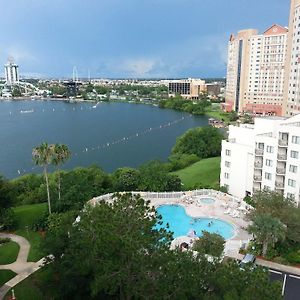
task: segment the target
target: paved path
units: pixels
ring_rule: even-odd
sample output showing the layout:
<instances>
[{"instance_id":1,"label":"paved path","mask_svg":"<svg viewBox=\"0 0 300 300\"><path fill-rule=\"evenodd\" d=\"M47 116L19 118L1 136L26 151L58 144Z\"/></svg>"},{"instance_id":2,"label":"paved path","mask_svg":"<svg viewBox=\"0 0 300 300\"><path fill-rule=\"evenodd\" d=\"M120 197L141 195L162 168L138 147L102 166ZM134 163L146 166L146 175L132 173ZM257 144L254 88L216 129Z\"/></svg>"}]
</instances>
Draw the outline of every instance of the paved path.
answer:
<instances>
[{"instance_id":1,"label":"paved path","mask_svg":"<svg viewBox=\"0 0 300 300\"><path fill-rule=\"evenodd\" d=\"M255 262L256 264L267 268L272 269L285 273L293 274L299 276L300 276L300 268L289 266L284 265L269 261L257 258ZM228 257L240 260L245 256L237 253L235 254L231 253L230 255L227 255Z\"/></svg>"},{"instance_id":2,"label":"paved path","mask_svg":"<svg viewBox=\"0 0 300 300\"><path fill-rule=\"evenodd\" d=\"M0 289L0 299L4 299L5 294L13 287L43 266L44 258L43 258L37 262L27 262L27 260L30 248L30 243L26 239L22 237L17 235L4 233L0 233L0 238L9 238L13 241L19 244L20 248L17 259L14 263L9 264L5 265L0 265L0 270L11 270L17 274L14 278L11 279L3 285Z\"/></svg>"}]
</instances>

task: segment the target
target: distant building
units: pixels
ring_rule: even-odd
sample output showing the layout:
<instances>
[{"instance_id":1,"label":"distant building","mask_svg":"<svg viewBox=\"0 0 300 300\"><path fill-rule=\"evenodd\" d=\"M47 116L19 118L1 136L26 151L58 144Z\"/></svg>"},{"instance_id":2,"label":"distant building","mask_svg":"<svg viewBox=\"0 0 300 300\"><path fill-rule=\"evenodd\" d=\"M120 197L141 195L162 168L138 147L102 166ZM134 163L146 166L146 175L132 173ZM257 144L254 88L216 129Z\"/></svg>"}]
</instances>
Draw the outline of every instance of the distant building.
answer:
<instances>
[{"instance_id":1,"label":"distant building","mask_svg":"<svg viewBox=\"0 0 300 300\"><path fill-rule=\"evenodd\" d=\"M64 82L64 86L65 85L67 89L66 94L67 97L76 97L78 93L79 85L82 84L74 81L70 81L68 82Z\"/></svg>"},{"instance_id":2,"label":"distant building","mask_svg":"<svg viewBox=\"0 0 300 300\"><path fill-rule=\"evenodd\" d=\"M206 92L206 88L205 81L200 79L181 79L179 80L172 80L168 82L168 89L169 97L175 97L176 95L180 95L184 98L189 99L199 99L199 95L204 92Z\"/></svg>"},{"instance_id":3,"label":"distant building","mask_svg":"<svg viewBox=\"0 0 300 300\"><path fill-rule=\"evenodd\" d=\"M220 184L228 189L229 193L235 196L243 198L247 195L252 195L254 191L271 190L281 193L286 197L293 199L299 206L300 198L300 114L290 118L276 117L255 118L255 124L242 124L239 126L229 126L229 135L228 139L222 141L221 163Z\"/></svg>"},{"instance_id":4,"label":"distant building","mask_svg":"<svg viewBox=\"0 0 300 300\"><path fill-rule=\"evenodd\" d=\"M300 58L299 54L300 42L300 0L291 0L289 24L288 44L287 53L286 65L285 88L284 99L285 115L288 116L292 116L300 113Z\"/></svg>"},{"instance_id":5,"label":"distant building","mask_svg":"<svg viewBox=\"0 0 300 300\"><path fill-rule=\"evenodd\" d=\"M245 112L262 115L273 115L282 116L284 113L283 105L284 99L284 88L286 61L288 29L276 24L269 28L262 34L258 34L257 30L251 29L243 30L238 32L237 36L231 35L228 48L228 62L227 71L226 100L227 110L233 110L240 113Z\"/></svg>"},{"instance_id":6,"label":"distant building","mask_svg":"<svg viewBox=\"0 0 300 300\"><path fill-rule=\"evenodd\" d=\"M19 82L18 65L17 65L14 63L12 58L9 58L8 63L4 66L5 68L5 75L6 83L7 85L11 85L15 84Z\"/></svg>"},{"instance_id":7,"label":"distant building","mask_svg":"<svg viewBox=\"0 0 300 300\"><path fill-rule=\"evenodd\" d=\"M216 83L207 83L206 86L206 90L208 94L209 95L213 96L217 96L221 93L221 89L223 86L224 85L218 82L214 82Z\"/></svg>"}]
</instances>

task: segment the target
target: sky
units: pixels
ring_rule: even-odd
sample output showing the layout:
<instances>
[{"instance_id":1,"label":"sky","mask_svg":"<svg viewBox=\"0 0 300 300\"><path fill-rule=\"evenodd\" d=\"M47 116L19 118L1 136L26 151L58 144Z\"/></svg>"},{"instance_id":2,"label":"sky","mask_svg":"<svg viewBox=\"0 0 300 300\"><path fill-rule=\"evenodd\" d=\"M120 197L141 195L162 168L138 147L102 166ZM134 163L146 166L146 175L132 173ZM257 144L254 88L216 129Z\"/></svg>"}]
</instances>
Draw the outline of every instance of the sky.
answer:
<instances>
[{"instance_id":1,"label":"sky","mask_svg":"<svg viewBox=\"0 0 300 300\"><path fill-rule=\"evenodd\" d=\"M10 55L19 66L20 75L28 77L53 77L60 78L72 76L73 67L76 66L79 77L88 77L89 71L92 78L149 78L222 77L226 76L227 45L230 34L246 28L257 28L261 33L273 24L288 25L290 0L121 0L0 0L1 11L0 22L1 33L0 38L0 65L4 65ZM1 69L0 75L4 76L4 68Z\"/></svg>"}]
</instances>

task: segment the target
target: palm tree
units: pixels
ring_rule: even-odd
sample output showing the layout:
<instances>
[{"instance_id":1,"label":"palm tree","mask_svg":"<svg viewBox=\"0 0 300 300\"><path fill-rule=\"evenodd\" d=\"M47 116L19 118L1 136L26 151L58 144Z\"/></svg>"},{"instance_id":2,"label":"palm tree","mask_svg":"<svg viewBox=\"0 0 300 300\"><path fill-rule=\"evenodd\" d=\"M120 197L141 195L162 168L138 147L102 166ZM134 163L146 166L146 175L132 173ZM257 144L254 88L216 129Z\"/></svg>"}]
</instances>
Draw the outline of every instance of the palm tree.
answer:
<instances>
[{"instance_id":1,"label":"palm tree","mask_svg":"<svg viewBox=\"0 0 300 300\"><path fill-rule=\"evenodd\" d=\"M47 171L47 166L51 164L53 157L53 151L54 145L48 145L48 143L42 143L42 144L34 148L33 149L32 153L33 159L36 165L43 167L45 179L46 180L47 194L48 206L49 214L51 214L51 204L50 200L49 183Z\"/></svg>"},{"instance_id":2,"label":"palm tree","mask_svg":"<svg viewBox=\"0 0 300 300\"><path fill-rule=\"evenodd\" d=\"M59 201L61 198L61 182L60 169L60 165L64 164L70 157L71 155L71 153L68 147L69 146L67 146L63 144L55 144L54 147L54 153L52 161L52 164L56 166L58 171L58 191Z\"/></svg>"},{"instance_id":3,"label":"palm tree","mask_svg":"<svg viewBox=\"0 0 300 300\"><path fill-rule=\"evenodd\" d=\"M263 245L262 253L264 257L267 253L267 251L269 246L274 247L275 243L279 241L283 241L286 236L286 229L287 231L286 225L282 223L279 219L273 217L269 214L258 214L252 219L253 223L247 228L249 233L253 233L259 243Z\"/></svg>"}]
</instances>

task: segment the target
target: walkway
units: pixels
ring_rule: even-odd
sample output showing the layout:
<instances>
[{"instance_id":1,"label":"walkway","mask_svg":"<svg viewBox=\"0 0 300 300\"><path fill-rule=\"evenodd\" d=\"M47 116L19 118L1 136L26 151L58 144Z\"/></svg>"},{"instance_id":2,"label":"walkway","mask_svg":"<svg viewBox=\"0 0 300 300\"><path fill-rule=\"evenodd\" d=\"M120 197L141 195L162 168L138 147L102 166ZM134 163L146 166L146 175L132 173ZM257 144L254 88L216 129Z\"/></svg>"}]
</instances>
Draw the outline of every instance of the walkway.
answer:
<instances>
[{"instance_id":1,"label":"walkway","mask_svg":"<svg viewBox=\"0 0 300 300\"><path fill-rule=\"evenodd\" d=\"M14 278L11 279L3 285L0 289L0 299L4 299L5 294L13 287L43 266L44 258L43 258L37 262L27 262L28 255L30 250L30 243L26 239L22 237L17 235L4 233L0 233L0 238L9 238L13 241L19 244L20 248L17 259L14 263L9 264L5 265L0 265L0 270L11 270L17 274Z\"/></svg>"},{"instance_id":2,"label":"walkway","mask_svg":"<svg viewBox=\"0 0 300 300\"><path fill-rule=\"evenodd\" d=\"M300 268L295 267L291 266L284 265L258 258L257 258L255 262L256 264L269 269L272 269L287 273L289 273L300 276ZM239 254L235 254L231 253L230 255L225 255L228 257L235 259L242 260L244 256L245 255Z\"/></svg>"}]
</instances>

